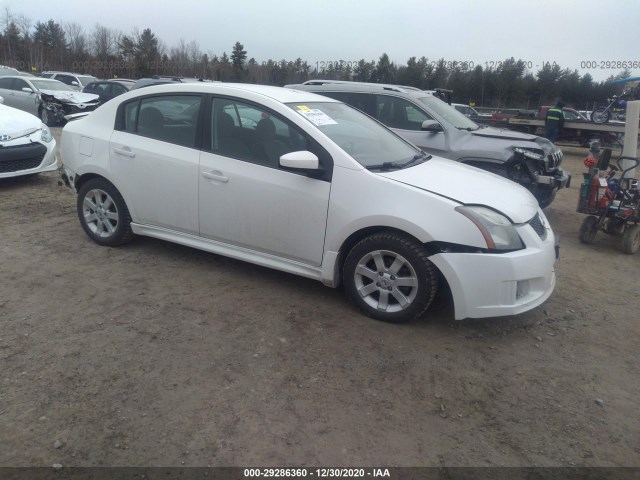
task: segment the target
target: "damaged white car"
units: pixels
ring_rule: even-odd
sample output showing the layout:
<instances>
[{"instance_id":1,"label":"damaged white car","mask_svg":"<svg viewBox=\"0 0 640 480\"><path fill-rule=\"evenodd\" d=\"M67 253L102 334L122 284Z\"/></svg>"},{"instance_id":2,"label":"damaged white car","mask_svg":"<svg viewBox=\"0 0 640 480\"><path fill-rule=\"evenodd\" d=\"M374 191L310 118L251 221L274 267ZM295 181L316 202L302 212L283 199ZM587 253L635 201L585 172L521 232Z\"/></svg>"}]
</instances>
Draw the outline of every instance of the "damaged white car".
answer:
<instances>
[{"instance_id":1,"label":"damaged white car","mask_svg":"<svg viewBox=\"0 0 640 480\"><path fill-rule=\"evenodd\" d=\"M65 115L92 111L100 104L98 95L78 92L67 85L56 80L35 77L13 76L0 77L0 96L4 97L6 105L22 110L37 116L48 126L53 126L64 122Z\"/></svg>"},{"instance_id":2,"label":"damaged white car","mask_svg":"<svg viewBox=\"0 0 640 480\"><path fill-rule=\"evenodd\" d=\"M48 127L33 115L7 106L0 103L0 178L14 177L24 175L31 175L43 172L57 170L57 165L55 152L56 143Z\"/></svg>"}]
</instances>

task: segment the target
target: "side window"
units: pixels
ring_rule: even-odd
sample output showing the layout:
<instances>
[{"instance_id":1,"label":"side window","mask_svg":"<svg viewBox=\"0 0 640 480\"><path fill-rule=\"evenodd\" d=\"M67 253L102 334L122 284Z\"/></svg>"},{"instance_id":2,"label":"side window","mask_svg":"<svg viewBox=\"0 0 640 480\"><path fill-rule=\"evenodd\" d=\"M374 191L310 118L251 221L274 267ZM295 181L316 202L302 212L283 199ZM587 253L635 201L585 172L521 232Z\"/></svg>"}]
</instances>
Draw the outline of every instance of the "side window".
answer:
<instances>
[{"instance_id":1,"label":"side window","mask_svg":"<svg viewBox=\"0 0 640 480\"><path fill-rule=\"evenodd\" d=\"M376 118L389 127L399 129L420 131L422 124L425 120L433 120L433 118L410 102L402 98L385 95L377 95L376 110Z\"/></svg>"},{"instance_id":2,"label":"side window","mask_svg":"<svg viewBox=\"0 0 640 480\"><path fill-rule=\"evenodd\" d=\"M27 82L21 79L15 78L13 84L12 89L17 91L21 91L23 87L24 88L30 88Z\"/></svg>"},{"instance_id":3,"label":"side window","mask_svg":"<svg viewBox=\"0 0 640 480\"><path fill-rule=\"evenodd\" d=\"M349 93L347 97L347 103L352 106L370 115L375 117L375 96L371 94L363 93Z\"/></svg>"},{"instance_id":4,"label":"side window","mask_svg":"<svg viewBox=\"0 0 640 480\"><path fill-rule=\"evenodd\" d=\"M167 96L156 96L142 99L140 103L136 132L141 135L163 141L189 147L195 147L196 136L201 100L201 95L169 95ZM129 131L127 122L129 118L128 105L125 105L125 130Z\"/></svg>"},{"instance_id":5,"label":"side window","mask_svg":"<svg viewBox=\"0 0 640 480\"><path fill-rule=\"evenodd\" d=\"M170 96L155 96L131 101L123 105L119 111L115 128L126 132L145 136L167 142L192 147L196 147L196 141L201 103L202 99L200 95L172 95Z\"/></svg>"},{"instance_id":6,"label":"side window","mask_svg":"<svg viewBox=\"0 0 640 480\"><path fill-rule=\"evenodd\" d=\"M113 83L111 84L112 90L112 94L116 96L119 95L123 94L127 92L127 89L121 85Z\"/></svg>"},{"instance_id":7,"label":"side window","mask_svg":"<svg viewBox=\"0 0 640 480\"><path fill-rule=\"evenodd\" d=\"M64 83L68 85L72 85L73 80L74 81L78 82L77 81L74 77L67 75L57 75L56 74L55 79Z\"/></svg>"},{"instance_id":8,"label":"side window","mask_svg":"<svg viewBox=\"0 0 640 480\"><path fill-rule=\"evenodd\" d=\"M290 152L309 149L310 141L299 130L277 115L253 105L226 99L214 99L212 107L211 129L212 151L219 154L270 167L278 168L280 156Z\"/></svg>"},{"instance_id":9,"label":"side window","mask_svg":"<svg viewBox=\"0 0 640 480\"><path fill-rule=\"evenodd\" d=\"M9 78L4 78L0 77L0 88L5 89L11 89L11 87L13 79Z\"/></svg>"}]
</instances>

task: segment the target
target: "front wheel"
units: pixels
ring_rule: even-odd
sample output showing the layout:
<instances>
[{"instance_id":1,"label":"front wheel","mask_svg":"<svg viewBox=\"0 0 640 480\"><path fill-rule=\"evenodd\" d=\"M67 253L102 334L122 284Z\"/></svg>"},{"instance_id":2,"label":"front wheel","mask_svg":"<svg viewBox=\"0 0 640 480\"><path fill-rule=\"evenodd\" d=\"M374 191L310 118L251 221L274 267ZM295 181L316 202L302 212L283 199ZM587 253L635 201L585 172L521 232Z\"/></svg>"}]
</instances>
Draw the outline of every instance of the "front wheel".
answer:
<instances>
[{"instance_id":1,"label":"front wheel","mask_svg":"<svg viewBox=\"0 0 640 480\"><path fill-rule=\"evenodd\" d=\"M379 320L395 323L405 322L417 318L430 306L438 287L438 276L437 269L427 257L427 252L421 244L405 235L391 232L385 232L372 235L362 240L351 249L345 261L343 273L346 294L366 315Z\"/></svg>"},{"instance_id":2,"label":"front wheel","mask_svg":"<svg viewBox=\"0 0 640 480\"><path fill-rule=\"evenodd\" d=\"M623 237L623 251L628 254L635 254L640 248L640 225L633 225L625 230Z\"/></svg>"},{"instance_id":3,"label":"front wheel","mask_svg":"<svg viewBox=\"0 0 640 480\"><path fill-rule=\"evenodd\" d=\"M610 118L611 113L608 108L598 108L594 109L591 115L591 119L594 123L599 124L603 124L608 122Z\"/></svg>"},{"instance_id":4,"label":"front wheel","mask_svg":"<svg viewBox=\"0 0 640 480\"><path fill-rule=\"evenodd\" d=\"M77 210L80 222L87 235L98 244L106 246L116 246L127 243L133 239L133 235L130 224L131 220L128 209L120 193L115 186L103 178L94 178L83 184L78 193Z\"/></svg>"},{"instance_id":5,"label":"front wheel","mask_svg":"<svg viewBox=\"0 0 640 480\"><path fill-rule=\"evenodd\" d=\"M53 116L49 111L49 110L43 107L40 110L40 118L41 122L50 127L55 125L55 122Z\"/></svg>"}]
</instances>

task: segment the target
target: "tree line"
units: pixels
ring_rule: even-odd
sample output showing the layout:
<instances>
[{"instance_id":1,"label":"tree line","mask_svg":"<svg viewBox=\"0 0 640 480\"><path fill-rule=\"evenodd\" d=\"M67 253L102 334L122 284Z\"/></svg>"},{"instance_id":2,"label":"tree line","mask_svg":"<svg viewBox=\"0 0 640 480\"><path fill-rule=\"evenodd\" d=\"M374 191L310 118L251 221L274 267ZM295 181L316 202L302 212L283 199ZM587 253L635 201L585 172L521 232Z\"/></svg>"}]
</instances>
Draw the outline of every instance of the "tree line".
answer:
<instances>
[{"instance_id":1,"label":"tree line","mask_svg":"<svg viewBox=\"0 0 640 480\"><path fill-rule=\"evenodd\" d=\"M204 52L196 41L179 40L177 45L169 47L148 28L125 33L97 23L90 31L77 22L33 21L24 15L14 15L6 7L0 19L0 63L34 74L49 70L70 71L95 75L100 78L139 78L156 75L192 77L214 80L279 85L303 82L311 78L361 81L407 85L426 90L440 88L453 89L453 101L482 107L532 109L560 100L579 109L589 109L620 91L621 87L611 83L616 79L629 77L631 72L626 69L604 81L596 82L589 73L583 74L547 61L535 73L525 61L511 57L490 67L450 61L443 59L431 60L425 57L410 57L405 64L395 64L385 52L376 60L318 62L311 64L303 59L258 61L248 57L244 45L238 41L232 46L230 54L225 51L220 55L210 50Z\"/></svg>"}]
</instances>

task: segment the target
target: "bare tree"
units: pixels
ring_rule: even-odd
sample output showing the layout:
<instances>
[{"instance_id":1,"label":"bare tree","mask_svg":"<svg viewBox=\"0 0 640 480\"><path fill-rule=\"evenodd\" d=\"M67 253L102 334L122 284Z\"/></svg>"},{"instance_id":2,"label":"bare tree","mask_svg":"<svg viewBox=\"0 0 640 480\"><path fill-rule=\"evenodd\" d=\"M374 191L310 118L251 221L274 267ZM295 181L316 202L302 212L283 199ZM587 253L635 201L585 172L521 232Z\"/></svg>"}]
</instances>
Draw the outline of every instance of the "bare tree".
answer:
<instances>
[{"instance_id":1,"label":"bare tree","mask_svg":"<svg viewBox=\"0 0 640 480\"><path fill-rule=\"evenodd\" d=\"M96 58L106 60L111 55L115 54L117 46L117 42L116 40L117 36L115 31L107 27L101 25L97 23L94 28L93 32L91 34L91 45L93 54Z\"/></svg>"},{"instance_id":2,"label":"bare tree","mask_svg":"<svg viewBox=\"0 0 640 480\"><path fill-rule=\"evenodd\" d=\"M87 53L87 38L82 25L76 22L67 22L64 24L64 28L69 44L69 48L73 56L78 60Z\"/></svg>"}]
</instances>

